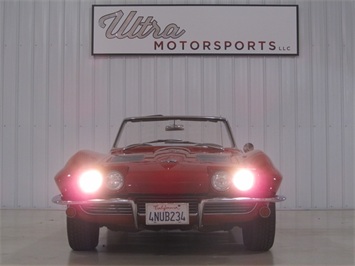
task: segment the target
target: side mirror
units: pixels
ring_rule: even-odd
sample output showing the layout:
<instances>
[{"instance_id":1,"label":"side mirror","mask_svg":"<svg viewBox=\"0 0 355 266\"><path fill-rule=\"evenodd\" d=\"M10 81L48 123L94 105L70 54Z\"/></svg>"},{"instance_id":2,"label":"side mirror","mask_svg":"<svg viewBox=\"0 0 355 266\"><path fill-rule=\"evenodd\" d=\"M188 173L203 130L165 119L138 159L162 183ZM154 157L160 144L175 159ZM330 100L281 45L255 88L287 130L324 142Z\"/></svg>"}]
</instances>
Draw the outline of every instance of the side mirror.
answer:
<instances>
[{"instance_id":1,"label":"side mirror","mask_svg":"<svg viewBox=\"0 0 355 266\"><path fill-rule=\"evenodd\" d=\"M246 153L254 150L254 145L251 143L246 143L243 147L243 151Z\"/></svg>"}]
</instances>

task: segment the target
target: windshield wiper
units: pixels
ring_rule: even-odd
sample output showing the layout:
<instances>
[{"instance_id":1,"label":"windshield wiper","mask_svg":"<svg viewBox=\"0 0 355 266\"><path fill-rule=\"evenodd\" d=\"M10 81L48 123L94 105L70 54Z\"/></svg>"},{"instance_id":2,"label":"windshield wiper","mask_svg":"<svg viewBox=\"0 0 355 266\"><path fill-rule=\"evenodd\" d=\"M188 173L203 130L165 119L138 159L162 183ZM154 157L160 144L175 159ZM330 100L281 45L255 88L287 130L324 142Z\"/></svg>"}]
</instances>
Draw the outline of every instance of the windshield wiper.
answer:
<instances>
[{"instance_id":1,"label":"windshield wiper","mask_svg":"<svg viewBox=\"0 0 355 266\"><path fill-rule=\"evenodd\" d=\"M135 148L141 146L151 146L150 144L146 143L134 143L136 144L131 144L123 148L124 152L126 150Z\"/></svg>"},{"instance_id":2,"label":"windshield wiper","mask_svg":"<svg viewBox=\"0 0 355 266\"><path fill-rule=\"evenodd\" d=\"M210 143L199 143L195 145L197 146L209 148L213 148L215 149L222 150L223 152L224 148L224 147L218 144Z\"/></svg>"},{"instance_id":3,"label":"windshield wiper","mask_svg":"<svg viewBox=\"0 0 355 266\"><path fill-rule=\"evenodd\" d=\"M180 139L157 139L159 140L150 141L145 143L157 143L161 142L163 143L180 144L196 144L196 142L186 141L184 141Z\"/></svg>"},{"instance_id":4,"label":"windshield wiper","mask_svg":"<svg viewBox=\"0 0 355 266\"><path fill-rule=\"evenodd\" d=\"M159 142L165 143L178 144L196 144L195 142L183 141L180 139L157 139L159 140L149 141L150 142L137 143L131 144L123 148L124 151L130 149L131 149L142 146L151 146L151 144L156 143L161 143Z\"/></svg>"}]
</instances>

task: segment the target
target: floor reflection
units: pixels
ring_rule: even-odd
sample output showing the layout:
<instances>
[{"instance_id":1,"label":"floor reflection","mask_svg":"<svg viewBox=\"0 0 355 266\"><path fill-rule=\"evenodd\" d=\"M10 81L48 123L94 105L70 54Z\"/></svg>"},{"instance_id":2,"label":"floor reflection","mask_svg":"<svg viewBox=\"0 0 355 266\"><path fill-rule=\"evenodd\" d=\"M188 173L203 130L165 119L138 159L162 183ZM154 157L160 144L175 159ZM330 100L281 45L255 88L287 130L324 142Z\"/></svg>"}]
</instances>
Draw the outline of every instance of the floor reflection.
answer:
<instances>
[{"instance_id":1,"label":"floor reflection","mask_svg":"<svg viewBox=\"0 0 355 266\"><path fill-rule=\"evenodd\" d=\"M100 233L100 241L96 251L92 252L70 252L69 264L93 265L97 264L104 265L268 265L273 264L273 259L272 252L255 253L247 251L242 244L240 231L236 230L229 232L202 233L194 231L160 231L156 232L150 231L144 231L136 233L116 232L102 229Z\"/></svg>"},{"instance_id":2,"label":"floor reflection","mask_svg":"<svg viewBox=\"0 0 355 266\"><path fill-rule=\"evenodd\" d=\"M205 234L196 232L188 232L172 231L129 233L109 232L106 228L101 228L99 244L95 252L74 252L69 247L66 232L65 214L61 211L35 210L0 210L0 265L44 265L48 266L69 265L263 265L294 266L325 265L329 266L340 265L344 266L355 265L354 249L355 215L355 210L303 211L279 211L277 217L277 227L275 243L270 252L256 253L246 251L242 244L240 231L235 230L231 235L227 232L221 232Z\"/></svg>"}]
</instances>

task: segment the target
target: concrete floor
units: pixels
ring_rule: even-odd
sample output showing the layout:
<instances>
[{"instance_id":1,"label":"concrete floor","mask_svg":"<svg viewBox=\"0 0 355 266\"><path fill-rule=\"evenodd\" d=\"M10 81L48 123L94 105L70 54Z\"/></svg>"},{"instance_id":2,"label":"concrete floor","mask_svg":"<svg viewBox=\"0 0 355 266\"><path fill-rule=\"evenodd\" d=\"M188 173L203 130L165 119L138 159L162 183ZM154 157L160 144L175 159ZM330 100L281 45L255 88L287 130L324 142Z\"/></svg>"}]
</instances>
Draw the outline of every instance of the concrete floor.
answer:
<instances>
[{"instance_id":1,"label":"concrete floor","mask_svg":"<svg viewBox=\"0 0 355 266\"><path fill-rule=\"evenodd\" d=\"M111 232L101 228L99 245L96 252L75 252L70 249L67 243L64 211L24 210L0 210L1 220L0 230L1 236L0 248L1 254L0 265L355 265L354 255L355 251L355 210L339 211L277 211L277 229L274 247L269 252L261 253L247 252L242 245L240 230L236 230L231 234L227 232L221 232L205 234L194 232L155 232L125 233Z\"/></svg>"}]
</instances>

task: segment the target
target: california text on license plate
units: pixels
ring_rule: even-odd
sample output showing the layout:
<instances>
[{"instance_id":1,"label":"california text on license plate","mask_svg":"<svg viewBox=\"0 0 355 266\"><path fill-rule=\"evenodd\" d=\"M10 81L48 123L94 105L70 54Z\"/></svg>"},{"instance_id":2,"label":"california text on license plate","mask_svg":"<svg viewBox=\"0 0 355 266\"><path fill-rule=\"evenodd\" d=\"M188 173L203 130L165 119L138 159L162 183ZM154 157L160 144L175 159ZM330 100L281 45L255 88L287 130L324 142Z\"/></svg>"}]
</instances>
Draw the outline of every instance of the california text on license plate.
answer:
<instances>
[{"instance_id":1,"label":"california text on license plate","mask_svg":"<svg viewBox=\"0 0 355 266\"><path fill-rule=\"evenodd\" d=\"M189 203L146 203L146 225L159 225L180 224L189 224Z\"/></svg>"}]
</instances>

